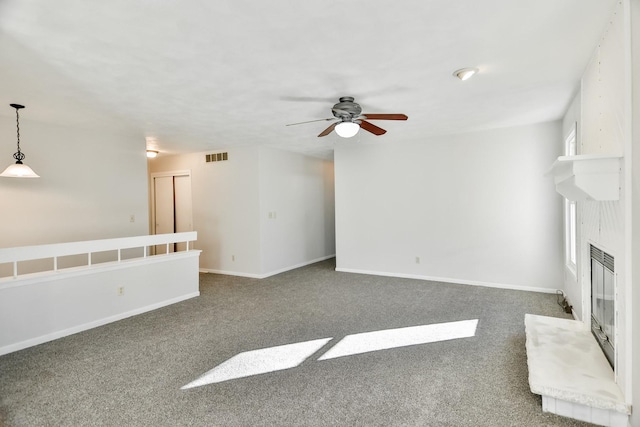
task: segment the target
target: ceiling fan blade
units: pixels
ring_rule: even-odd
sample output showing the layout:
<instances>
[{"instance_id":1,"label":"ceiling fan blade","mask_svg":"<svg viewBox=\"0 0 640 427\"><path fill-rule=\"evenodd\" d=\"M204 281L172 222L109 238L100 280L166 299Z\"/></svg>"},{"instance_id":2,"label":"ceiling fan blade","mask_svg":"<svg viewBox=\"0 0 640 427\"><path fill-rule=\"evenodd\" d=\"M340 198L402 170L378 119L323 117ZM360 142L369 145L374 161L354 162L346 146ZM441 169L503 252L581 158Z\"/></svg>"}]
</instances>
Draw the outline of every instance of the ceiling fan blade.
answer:
<instances>
[{"instance_id":1,"label":"ceiling fan blade","mask_svg":"<svg viewBox=\"0 0 640 427\"><path fill-rule=\"evenodd\" d=\"M372 120L407 120L408 116L404 114L363 114L367 119Z\"/></svg>"},{"instance_id":2,"label":"ceiling fan blade","mask_svg":"<svg viewBox=\"0 0 640 427\"><path fill-rule=\"evenodd\" d=\"M336 98L332 97L322 97L302 96L284 96L280 97L280 99L285 101L302 102L321 102L325 103L333 101Z\"/></svg>"},{"instance_id":3,"label":"ceiling fan blade","mask_svg":"<svg viewBox=\"0 0 640 427\"><path fill-rule=\"evenodd\" d=\"M286 126L291 126L296 125L309 123L323 121L335 120L335 117L331 118L321 119L307 121L295 123L289 124L284 125Z\"/></svg>"},{"instance_id":4,"label":"ceiling fan blade","mask_svg":"<svg viewBox=\"0 0 640 427\"><path fill-rule=\"evenodd\" d=\"M331 125L321 133L317 136L320 137L322 137L327 135L331 133L334 129L338 123L336 122Z\"/></svg>"},{"instance_id":5,"label":"ceiling fan blade","mask_svg":"<svg viewBox=\"0 0 640 427\"><path fill-rule=\"evenodd\" d=\"M383 129L364 120L361 120L360 126L361 128L378 136L386 133L386 130Z\"/></svg>"}]
</instances>

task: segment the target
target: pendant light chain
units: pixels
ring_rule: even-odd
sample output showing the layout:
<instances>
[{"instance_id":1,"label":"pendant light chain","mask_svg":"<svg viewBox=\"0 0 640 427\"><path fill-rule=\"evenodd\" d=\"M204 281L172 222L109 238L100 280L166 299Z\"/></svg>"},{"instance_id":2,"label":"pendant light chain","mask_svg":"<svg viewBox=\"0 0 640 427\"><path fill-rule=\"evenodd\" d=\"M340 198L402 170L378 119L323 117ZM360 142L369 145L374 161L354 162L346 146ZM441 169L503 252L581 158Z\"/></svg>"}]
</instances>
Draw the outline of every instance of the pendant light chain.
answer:
<instances>
[{"instance_id":1,"label":"pendant light chain","mask_svg":"<svg viewBox=\"0 0 640 427\"><path fill-rule=\"evenodd\" d=\"M16 112L17 134L17 152L13 154L14 159L20 162L26 157L21 151L20 148L20 139L19 118L19 108L16 108Z\"/></svg>"},{"instance_id":2,"label":"pendant light chain","mask_svg":"<svg viewBox=\"0 0 640 427\"><path fill-rule=\"evenodd\" d=\"M27 165L22 162L26 157L24 153L22 153L20 143L19 109L25 108L24 105L16 104L9 104L11 107L16 109L16 119L17 141L17 151L12 155L15 160L15 163L8 166L0 175L0 177L7 178L39 178L40 176L36 173Z\"/></svg>"}]
</instances>

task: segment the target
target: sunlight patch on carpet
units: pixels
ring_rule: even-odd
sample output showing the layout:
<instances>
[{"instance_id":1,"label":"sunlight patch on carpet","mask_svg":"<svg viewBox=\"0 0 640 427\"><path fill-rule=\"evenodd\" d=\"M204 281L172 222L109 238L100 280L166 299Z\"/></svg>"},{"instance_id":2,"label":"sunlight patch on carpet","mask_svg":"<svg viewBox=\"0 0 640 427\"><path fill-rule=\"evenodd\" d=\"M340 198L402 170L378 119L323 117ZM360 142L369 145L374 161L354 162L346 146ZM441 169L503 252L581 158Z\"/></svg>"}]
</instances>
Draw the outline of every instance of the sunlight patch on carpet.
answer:
<instances>
[{"instance_id":1,"label":"sunlight patch on carpet","mask_svg":"<svg viewBox=\"0 0 640 427\"><path fill-rule=\"evenodd\" d=\"M317 360L326 360L346 356L387 349L465 338L475 336L478 319L400 328L355 334L346 336Z\"/></svg>"},{"instance_id":2,"label":"sunlight patch on carpet","mask_svg":"<svg viewBox=\"0 0 640 427\"><path fill-rule=\"evenodd\" d=\"M271 372L293 368L299 365L329 342L332 338L321 339L255 350L239 353L206 373L194 381L182 387L183 390L240 378Z\"/></svg>"},{"instance_id":3,"label":"sunlight patch on carpet","mask_svg":"<svg viewBox=\"0 0 640 427\"><path fill-rule=\"evenodd\" d=\"M317 360L326 360L376 351L471 337L475 336L478 323L478 319L399 328L347 335ZM293 368L298 366L326 345L332 338L320 339L248 351L237 354L204 374L197 379L181 388L185 390L210 384Z\"/></svg>"}]
</instances>

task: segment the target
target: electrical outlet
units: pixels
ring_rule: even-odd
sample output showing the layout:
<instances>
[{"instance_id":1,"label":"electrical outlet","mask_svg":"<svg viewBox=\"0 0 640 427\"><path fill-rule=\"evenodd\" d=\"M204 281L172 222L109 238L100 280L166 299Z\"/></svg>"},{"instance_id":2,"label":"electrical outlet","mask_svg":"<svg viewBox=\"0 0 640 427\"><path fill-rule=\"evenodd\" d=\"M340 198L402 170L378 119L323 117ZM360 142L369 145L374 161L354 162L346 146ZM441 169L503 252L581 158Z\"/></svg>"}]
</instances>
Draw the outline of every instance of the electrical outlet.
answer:
<instances>
[{"instance_id":1,"label":"electrical outlet","mask_svg":"<svg viewBox=\"0 0 640 427\"><path fill-rule=\"evenodd\" d=\"M135 215L133 214L131 214L129 219L131 223L134 223L135 221Z\"/></svg>"},{"instance_id":2,"label":"electrical outlet","mask_svg":"<svg viewBox=\"0 0 640 427\"><path fill-rule=\"evenodd\" d=\"M415 262L416 264L420 264L420 257L416 256L415 258Z\"/></svg>"},{"instance_id":3,"label":"electrical outlet","mask_svg":"<svg viewBox=\"0 0 640 427\"><path fill-rule=\"evenodd\" d=\"M231 258L232 261L235 262L235 255L232 255Z\"/></svg>"},{"instance_id":4,"label":"electrical outlet","mask_svg":"<svg viewBox=\"0 0 640 427\"><path fill-rule=\"evenodd\" d=\"M123 296L124 294L124 287L122 286L117 288L117 295L119 296Z\"/></svg>"}]
</instances>

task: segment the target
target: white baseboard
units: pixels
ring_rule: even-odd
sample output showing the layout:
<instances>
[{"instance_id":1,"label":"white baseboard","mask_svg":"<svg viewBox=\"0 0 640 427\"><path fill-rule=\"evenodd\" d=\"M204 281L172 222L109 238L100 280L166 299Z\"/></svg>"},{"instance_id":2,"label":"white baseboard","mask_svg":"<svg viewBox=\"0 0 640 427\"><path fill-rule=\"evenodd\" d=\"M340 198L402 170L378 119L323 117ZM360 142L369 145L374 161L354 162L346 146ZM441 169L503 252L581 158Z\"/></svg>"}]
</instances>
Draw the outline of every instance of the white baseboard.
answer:
<instances>
[{"instance_id":1,"label":"white baseboard","mask_svg":"<svg viewBox=\"0 0 640 427\"><path fill-rule=\"evenodd\" d=\"M343 268L336 268L336 271L341 272L372 275L390 277L405 278L429 281L451 283L504 289L546 293L555 293L557 288L549 289L551 288L533 287L523 286L511 284L505 284L489 282L473 281L461 279L437 277L419 275L411 274L393 273L355 269Z\"/></svg>"},{"instance_id":2,"label":"white baseboard","mask_svg":"<svg viewBox=\"0 0 640 427\"><path fill-rule=\"evenodd\" d=\"M582 321L577 314L576 312L572 307L571 313L572 311L572 315L574 319L574 320L581 321Z\"/></svg>"},{"instance_id":3,"label":"white baseboard","mask_svg":"<svg viewBox=\"0 0 640 427\"><path fill-rule=\"evenodd\" d=\"M240 272L234 271L222 270L214 269L200 268L199 271L201 273L209 273L225 275L232 276L252 278L259 279L261 278L261 276L257 274Z\"/></svg>"},{"instance_id":4,"label":"white baseboard","mask_svg":"<svg viewBox=\"0 0 640 427\"><path fill-rule=\"evenodd\" d=\"M333 258L335 257L335 254L330 255L318 258L294 265L290 266L277 270L272 271L267 273L259 274L248 273L233 271L222 270L212 269L207 269L201 268L199 271L203 273L211 273L234 276L252 278L259 279L263 279L269 277L288 271Z\"/></svg>"},{"instance_id":5,"label":"white baseboard","mask_svg":"<svg viewBox=\"0 0 640 427\"><path fill-rule=\"evenodd\" d=\"M160 308L166 306L199 296L200 292L198 291L167 300L163 301L111 316L59 331L54 332L34 338L5 346L0 348L0 356L57 339L100 326Z\"/></svg>"},{"instance_id":6,"label":"white baseboard","mask_svg":"<svg viewBox=\"0 0 640 427\"><path fill-rule=\"evenodd\" d=\"M287 267L267 273L263 274L260 278L264 278L279 274L288 271L299 268L329 259L334 258L335 254L330 255L318 258L291 266Z\"/></svg>"}]
</instances>

